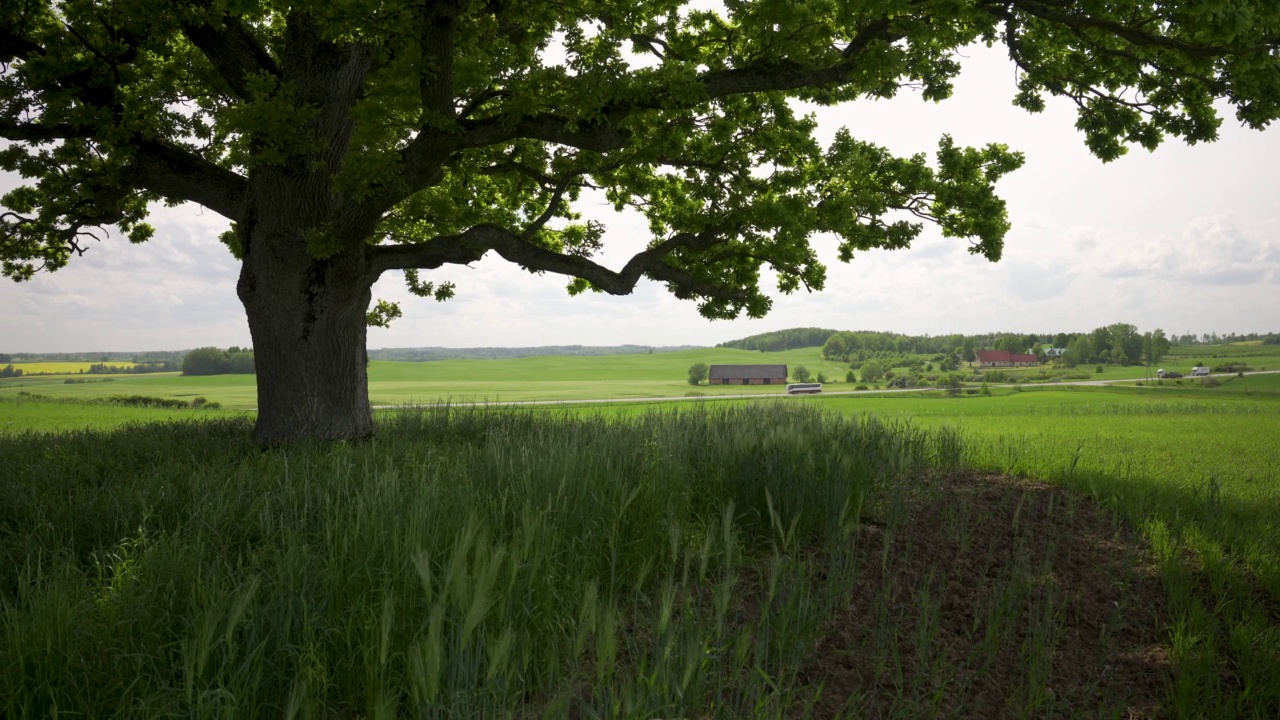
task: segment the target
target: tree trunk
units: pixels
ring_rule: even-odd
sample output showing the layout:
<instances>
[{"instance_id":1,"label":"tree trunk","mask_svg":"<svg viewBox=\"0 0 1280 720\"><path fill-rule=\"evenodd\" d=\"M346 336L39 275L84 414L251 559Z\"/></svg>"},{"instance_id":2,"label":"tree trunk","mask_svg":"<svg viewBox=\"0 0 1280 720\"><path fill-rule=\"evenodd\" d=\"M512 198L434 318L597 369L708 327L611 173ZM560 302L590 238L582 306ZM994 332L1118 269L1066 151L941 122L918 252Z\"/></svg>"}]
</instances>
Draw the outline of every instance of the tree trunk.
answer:
<instances>
[{"instance_id":1,"label":"tree trunk","mask_svg":"<svg viewBox=\"0 0 1280 720\"><path fill-rule=\"evenodd\" d=\"M255 440L271 444L307 439L352 440L367 438L374 433L366 371L366 314L372 290L364 259L358 248L321 261L310 254L295 217L289 238L278 236L287 217L271 229L260 226L240 237L247 239L237 290L247 314L255 355L258 401Z\"/></svg>"}]
</instances>

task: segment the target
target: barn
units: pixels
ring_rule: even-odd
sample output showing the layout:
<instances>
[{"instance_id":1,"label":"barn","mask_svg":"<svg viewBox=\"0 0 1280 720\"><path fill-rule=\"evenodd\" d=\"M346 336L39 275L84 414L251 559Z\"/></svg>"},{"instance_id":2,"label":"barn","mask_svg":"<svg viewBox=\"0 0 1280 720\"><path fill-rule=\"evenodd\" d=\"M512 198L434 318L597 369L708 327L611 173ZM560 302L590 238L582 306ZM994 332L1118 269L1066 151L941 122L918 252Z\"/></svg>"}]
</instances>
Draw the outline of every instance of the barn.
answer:
<instances>
[{"instance_id":1,"label":"barn","mask_svg":"<svg viewBox=\"0 0 1280 720\"><path fill-rule=\"evenodd\" d=\"M997 350L995 351L981 351L977 353L980 367L990 367L1035 366L1038 361L1037 356L1033 354L1015 354L1005 350Z\"/></svg>"},{"instance_id":2,"label":"barn","mask_svg":"<svg viewBox=\"0 0 1280 720\"><path fill-rule=\"evenodd\" d=\"M787 384L787 365L711 365L709 369L709 385L770 385Z\"/></svg>"}]
</instances>

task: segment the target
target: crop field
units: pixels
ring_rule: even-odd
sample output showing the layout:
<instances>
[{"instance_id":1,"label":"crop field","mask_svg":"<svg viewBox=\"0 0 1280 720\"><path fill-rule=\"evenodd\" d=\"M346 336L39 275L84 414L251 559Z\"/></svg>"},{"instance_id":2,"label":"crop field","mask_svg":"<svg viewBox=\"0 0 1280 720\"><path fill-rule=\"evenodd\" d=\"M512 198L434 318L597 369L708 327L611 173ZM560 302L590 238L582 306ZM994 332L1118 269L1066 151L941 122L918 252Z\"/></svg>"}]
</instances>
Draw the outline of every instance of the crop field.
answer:
<instances>
[{"instance_id":1,"label":"crop field","mask_svg":"<svg viewBox=\"0 0 1280 720\"><path fill-rule=\"evenodd\" d=\"M25 375L42 374L76 374L87 373L92 365L104 364L109 367L124 368L134 367L135 363L128 361L113 361L101 363L74 361L28 362L5 363L12 364L15 370L22 370Z\"/></svg>"}]
</instances>

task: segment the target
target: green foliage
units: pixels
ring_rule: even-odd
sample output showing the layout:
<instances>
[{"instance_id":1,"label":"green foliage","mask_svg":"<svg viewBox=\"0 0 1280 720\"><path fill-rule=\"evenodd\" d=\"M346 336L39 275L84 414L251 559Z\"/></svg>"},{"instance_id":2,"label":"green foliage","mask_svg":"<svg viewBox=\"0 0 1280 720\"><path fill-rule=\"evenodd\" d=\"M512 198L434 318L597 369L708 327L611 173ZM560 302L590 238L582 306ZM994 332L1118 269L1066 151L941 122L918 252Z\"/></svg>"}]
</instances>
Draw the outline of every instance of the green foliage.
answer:
<instances>
[{"instance_id":1,"label":"green foliage","mask_svg":"<svg viewBox=\"0 0 1280 720\"><path fill-rule=\"evenodd\" d=\"M1 168L29 179L3 196L3 274L18 280L61 267L82 252L98 227L116 227L134 243L148 240L147 207L154 201L202 203L234 223L224 242L242 258L259 213L285 213L298 232L261 236L334 262L394 254L393 270L472 262L489 249L533 271L567 274L571 290L629 291L633 282L592 262L607 239L573 209L587 187L600 188L614 205L643 213L654 240L636 262L709 317L760 316L771 307L759 280L767 266L783 293L824 287L826 272L808 241L815 232L835 235L842 261L866 250L907 248L927 220L992 261L1000 257L1009 219L993 185L1023 159L1000 143L972 149L940 137L934 156L899 157L842 129L826 147L818 142L812 118L795 114L795 100L825 105L892 96L912 84L931 102L948 98L961 65L957 51L976 42L1002 43L1019 67L1016 104L1038 113L1047 93L1074 99L1086 145L1102 160L1115 159L1131 145L1153 148L1169 135L1195 143L1214 139L1219 120L1215 99L1249 127L1261 128L1280 116L1280 83L1274 47L1278 11L1270 0L1223 3L1071 3L1068 9L1021 2L1000 4L865 2L838 7L735 1L714 12L681 2L590 3L570 8L542 3L390 5L344 0L294 7L252 0L212 5L134 0L58 3L48 1L5 4ZM334 203L301 215L286 182L302 178ZM245 203L250 187L269 186L288 202ZM564 54L544 52L554 37Z\"/></svg>"},{"instance_id":2,"label":"green foliage","mask_svg":"<svg viewBox=\"0 0 1280 720\"><path fill-rule=\"evenodd\" d=\"M761 350L769 352L800 348L821 346L835 331L827 329L813 328L793 328L784 330L759 334L736 340L720 343L715 347L726 347L747 350Z\"/></svg>"},{"instance_id":3,"label":"green foliage","mask_svg":"<svg viewBox=\"0 0 1280 720\"><path fill-rule=\"evenodd\" d=\"M799 365L792 368L791 376L794 381L802 383L810 382L812 380L812 376L809 370L804 365Z\"/></svg>"},{"instance_id":4,"label":"green foliage","mask_svg":"<svg viewBox=\"0 0 1280 720\"><path fill-rule=\"evenodd\" d=\"M886 377L886 370L878 360L870 360L862 364L860 371L861 381L864 383L875 383Z\"/></svg>"},{"instance_id":5,"label":"green foliage","mask_svg":"<svg viewBox=\"0 0 1280 720\"><path fill-rule=\"evenodd\" d=\"M701 384L707 380L709 372L708 364L699 362L694 364L689 367L687 380L688 384L696 386Z\"/></svg>"},{"instance_id":6,"label":"green foliage","mask_svg":"<svg viewBox=\"0 0 1280 720\"><path fill-rule=\"evenodd\" d=\"M195 376L230 374L250 374L255 373L253 351L233 346L226 350L213 347L204 347L195 349L187 353L183 358L182 371L184 375Z\"/></svg>"}]
</instances>

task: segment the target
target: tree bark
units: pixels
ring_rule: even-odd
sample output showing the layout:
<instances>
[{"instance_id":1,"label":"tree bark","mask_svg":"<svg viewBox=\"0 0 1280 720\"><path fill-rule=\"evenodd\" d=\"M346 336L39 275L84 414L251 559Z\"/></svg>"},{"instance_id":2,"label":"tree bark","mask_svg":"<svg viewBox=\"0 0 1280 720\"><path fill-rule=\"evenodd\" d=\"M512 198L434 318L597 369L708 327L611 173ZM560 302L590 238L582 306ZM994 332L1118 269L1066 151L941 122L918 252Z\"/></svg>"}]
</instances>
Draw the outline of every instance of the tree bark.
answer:
<instances>
[{"instance_id":1,"label":"tree bark","mask_svg":"<svg viewBox=\"0 0 1280 720\"><path fill-rule=\"evenodd\" d=\"M258 407L254 438L261 443L277 444L306 439L359 440L374 434L366 371L366 313L370 302L372 282L361 247L322 260L314 257L301 237L306 223L276 212L277 223L260 223L240 236L246 243L237 290L247 315L254 348L257 379Z\"/></svg>"}]
</instances>

